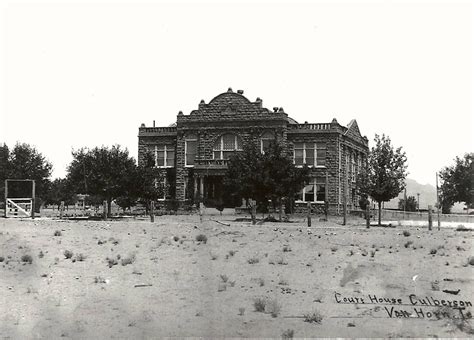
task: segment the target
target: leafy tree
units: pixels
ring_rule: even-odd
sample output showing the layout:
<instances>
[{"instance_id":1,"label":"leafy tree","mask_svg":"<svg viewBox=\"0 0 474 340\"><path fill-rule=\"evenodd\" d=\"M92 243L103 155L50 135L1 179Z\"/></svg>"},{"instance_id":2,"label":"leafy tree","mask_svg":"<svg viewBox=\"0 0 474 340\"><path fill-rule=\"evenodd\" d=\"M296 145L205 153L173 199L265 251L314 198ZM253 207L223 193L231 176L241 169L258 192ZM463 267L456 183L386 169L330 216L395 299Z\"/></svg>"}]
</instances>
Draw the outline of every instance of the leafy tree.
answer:
<instances>
[{"instance_id":1,"label":"leafy tree","mask_svg":"<svg viewBox=\"0 0 474 340\"><path fill-rule=\"evenodd\" d=\"M456 156L454 165L442 169L439 174L442 180L442 184L440 188L441 192L441 207L444 213L449 213L450 209L455 202L464 202L468 208L472 208L474 205L474 190L473 186L474 170L474 153L466 153L463 158L457 157Z\"/></svg>"},{"instance_id":2,"label":"leafy tree","mask_svg":"<svg viewBox=\"0 0 474 340\"><path fill-rule=\"evenodd\" d=\"M41 201L46 198L52 170L52 165L36 148L25 143L17 143L11 151L8 151L8 148L5 144L0 152L0 155L3 165L0 170L4 179L8 178L13 179L30 179L35 180L36 209L41 205ZM16 189L21 191L23 195L29 194L31 190L18 187ZM5 161L5 157L7 157L6 163L3 163Z\"/></svg>"},{"instance_id":3,"label":"leafy tree","mask_svg":"<svg viewBox=\"0 0 474 340\"><path fill-rule=\"evenodd\" d=\"M417 201L415 197L414 196L408 196L405 203L405 199L403 198L399 200L398 205L399 210L410 211L408 212L413 212L417 210Z\"/></svg>"},{"instance_id":4,"label":"leafy tree","mask_svg":"<svg viewBox=\"0 0 474 340\"><path fill-rule=\"evenodd\" d=\"M405 187L405 180L407 173L406 156L399 146L396 150L391 144L390 137L375 135L375 146L371 149L366 166L360 173L357 179L358 190L361 195L366 195L372 197L378 204L379 215L378 220L379 227L381 224L381 203L396 197Z\"/></svg>"},{"instance_id":5,"label":"leafy tree","mask_svg":"<svg viewBox=\"0 0 474 340\"><path fill-rule=\"evenodd\" d=\"M72 152L73 160L68 168L67 178L70 182L75 192L92 195L107 201L108 211L109 217L111 213L111 202L116 198L123 196L132 196L136 189L136 176L138 175L135 160L129 156L128 150L122 150L118 144L111 147L96 147L92 149L83 148Z\"/></svg>"},{"instance_id":6,"label":"leafy tree","mask_svg":"<svg viewBox=\"0 0 474 340\"><path fill-rule=\"evenodd\" d=\"M134 177L134 190L130 194L131 196L135 196L145 205L147 213L148 213L149 206L151 201L155 201L159 198L164 196L163 194L165 189L163 185L162 177L155 167L155 162L152 153L146 153L143 160L136 169L136 173ZM171 173L169 177L173 177Z\"/></svg>"},{"instance_id":7,"label":"leafy tree","mask_svg":"<svg viewBox=\"0 0 474 340\"><path fill-rule=\"evenodd\" d=\"M62 200L64 201L66 206L75 203L77 198L73 190L70 182L65 179L58 178L51 182L48 187L48 191L45 200L45 204L53 204L59 206Z\"/></svg>"},{"instance_id":8,"label":"leafy tree","mask_svg":"<svg viewBox=\"0 0 474 340\"><path fill-rule=\"evenodd\" d=\"M1 144L0 147L0 200L3 201L4 193L4 185L5 179L9 178L8 177L9 169L8 170L9 162L9 150L7 145L3 143L3 147Z\"/></svg>"},{"instance_id":9,"label":"leafy tree","mask_svg":"<svg viewBox=\"0 0 474 340\"><path fill-rule=\"evenodd\" d=\"M229 160L227 172L224 181L227 191L232 193L245 199L255 199L260 206L266 207L268 200L272 200L274 204L280 204L284 198L291 200L294 196L304 185L309 179L309 170L306 166L303 168L296 168L291 159L285 152L281 145L273 142L263 155L256 141L250 141L244 145L242 152L237 153Z\"/></svg>"}]
</instances>

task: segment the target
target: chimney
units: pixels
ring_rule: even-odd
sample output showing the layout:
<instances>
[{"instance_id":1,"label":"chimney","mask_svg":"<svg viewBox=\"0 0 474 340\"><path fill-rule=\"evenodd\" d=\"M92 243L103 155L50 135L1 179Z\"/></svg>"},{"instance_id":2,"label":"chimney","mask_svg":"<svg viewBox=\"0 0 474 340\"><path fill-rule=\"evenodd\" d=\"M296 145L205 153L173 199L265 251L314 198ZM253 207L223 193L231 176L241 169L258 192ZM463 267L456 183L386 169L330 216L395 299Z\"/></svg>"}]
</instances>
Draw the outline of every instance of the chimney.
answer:
<instances>
[{"instance_id":1,"label":"chimney","mask_svg":"<svg viewBox=\"0 0 474 340\"><path fill-rule=\"evenodd\" d=\"M153 120L153 127L155 127L155 120Z\"/></svg>"},{"instance_id":2,"label":"chimney","mask_svg":"<svg viewBox=\"0 0 474 340\"><path fill-rule=\"evenodd\" d=\"M237 92L238 94L243 95L244 91L242 90L238 90Z\"/></svg>"}]
</instances>

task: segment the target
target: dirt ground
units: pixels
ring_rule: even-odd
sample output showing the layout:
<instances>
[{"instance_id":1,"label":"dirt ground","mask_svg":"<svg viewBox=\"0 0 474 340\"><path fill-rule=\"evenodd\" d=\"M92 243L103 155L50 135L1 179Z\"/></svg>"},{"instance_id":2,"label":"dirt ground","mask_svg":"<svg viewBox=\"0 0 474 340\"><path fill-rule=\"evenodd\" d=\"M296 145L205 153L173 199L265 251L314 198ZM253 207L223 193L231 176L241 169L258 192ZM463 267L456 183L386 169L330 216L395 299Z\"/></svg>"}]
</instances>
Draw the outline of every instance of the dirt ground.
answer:
<instances>
[{"instance_id":1,"label":"dirt ground","mask_svg":"<svg viewBox=\"0 0 474 340\"><path fill-rule=\"evenodd\" d=\"M203 223L195 216L158 216L154 223L144 220L98 221L77 221L0 219L0 339L105 338L220 337L468 337L473 335L472 313L474 300L474 266L467 263L473 254L473 232L445 229L429 231L424 227L365 228L362 219L342 227L337 219L326 222L315 221L309 230L301 217L290 223L265 223L255 226L246 221L237 222L235 215L205 216ZM207 242L195 240L201 234L207 236Z\"/></svg>"}]
</instances>

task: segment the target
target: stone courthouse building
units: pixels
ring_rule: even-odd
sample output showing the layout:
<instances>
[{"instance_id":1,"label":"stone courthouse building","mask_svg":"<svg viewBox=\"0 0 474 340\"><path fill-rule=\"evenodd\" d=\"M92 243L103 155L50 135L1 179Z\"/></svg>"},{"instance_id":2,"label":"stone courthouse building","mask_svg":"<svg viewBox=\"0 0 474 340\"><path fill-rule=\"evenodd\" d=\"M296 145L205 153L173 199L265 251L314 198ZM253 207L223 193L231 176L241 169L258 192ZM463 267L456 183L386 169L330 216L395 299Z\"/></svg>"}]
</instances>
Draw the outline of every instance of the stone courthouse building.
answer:
<instances>
[{"instance_id":1,"label":"stone courthouse building","mask_svg":"<svg viewBox=\"0 0 474 340\"><path fill-rule=\"evenodd\" d=\"M352 120L347 126L340 125L335 118L329 123L300 123L289 117L282 107L271 110L264 108L259 97L253 103L243 95L243 91L234 92L230 89L218 95L207 104L202 100L197 109L188 114L178 113L176 123L166 127L148 127L142 124L138 136L138 160L142 163L146 152L151 153L167 189L163 199L177 201L181 206L187 203L192 203L196 197L201 197L206 205L211 206L221 198L228 205L241 206L240 198L230 199L228 194L223 191L222 180L227 168L228 159L234 153L242 149L244 143L251 139L258 140L262 153L273 140L281 143L293 159L296 166L308 165L311 170L311 179L295 198L296 206L306 206L309 201L315 206L322 205L327 201L331 213L342 213L344 189L347 195L347 204L349 209L357 209L359 200L355 186L356 176L368 153L368 139L361 135L356 121Z\"/></svg>"}]
</instances>

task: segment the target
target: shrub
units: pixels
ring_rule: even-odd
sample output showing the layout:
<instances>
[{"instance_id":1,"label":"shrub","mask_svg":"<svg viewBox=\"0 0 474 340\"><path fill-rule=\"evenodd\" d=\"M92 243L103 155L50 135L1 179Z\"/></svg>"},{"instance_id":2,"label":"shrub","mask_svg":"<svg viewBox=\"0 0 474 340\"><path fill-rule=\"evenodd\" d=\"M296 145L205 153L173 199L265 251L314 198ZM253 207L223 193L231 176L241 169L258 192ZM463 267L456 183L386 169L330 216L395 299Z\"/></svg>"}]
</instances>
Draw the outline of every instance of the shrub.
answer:
<instances>
[{"instance_id":1,"label":"shrub","mask_svg":"<svg viewBox=\"0 0 474 340\"><path fill-rule=\"evenodd\" d=\"M5 259L3 256L0 256L0 262L3 262Z\"/></svg>"},{"instance_id":2,"label":"shrub","mask_svg":"<svg viewBox=\"0 0 474 340\"><path fill-rule=\"evenodd\" d=\"M413 245L413 241L407 241L404 245L405 248L408 248L412 243Z\"/></svg>"},{"instance_id":3,"label":"shrub","mask_svg":"<svg viewBox=\"0 0 474 340\"><path fill-rule=\"evenodd\" d=\"M265 311L270 314L274 318L278 316L281 310L281 306L278 302L278 301L274 299L272 300L267 301L265 308Z\"/></svg>"},{"instance_id":4,"label":"shrub","mask_svg":"<svg viewBox=\"0 0 474 340\"><path fill-rule=\"evenodd\" d=\"M106 280L103 278L99 276L96 276L94 279L94 283L106 283Z\"/></svg>"},{"instance_id":5,"label":"shrub","mask_svg":"<svg viewBox=\"0 0 474 340\"><path fill-rule=\"evenodd\" d=\"M258 278L257 280L259 284L260 288L261 287L265 285L265 280L262 278Z\"/></svg>"},{"instance_id":6,"label":"shrub","mask_svg":"<svg viewBox=\"0 0 474 340\"><path fill-rule=\"evenodd\" d=\"M245 308L241 307L239 309L239 315L243 316L245 312Z\"/></svg>"},{"instance_id":7,"label":"shrub","mask_svg":"<svg viewBox=\"0 0 474 340\"><path fill-rule=\"evenodd\" d=\"M329 249L333 252L335 252L339 249L338 248L337 246L333 246Z\"/></svg>"},{"instance_id":8,"label":"shrub","mask_svg":"<svg viewBox=\"0 0 474 340\"><path fill-rule=\"evenodd\" d=\"M178 236L174 236L173 239L175 242L179 241L179 237Z\"/></svg>"},{"instance_id":9,"label":"shrub","mask_svg":"<svg viewBox=\"0 0 474 340\"><path fill-rule=\"evenodd\" d=\"M76 255L76 260L81 262L85 260L86 258L86 256L81 253Z\"/></svg>"},{"instance_id":10,"label":"shrub","mask_svg":"<svg viewBox=\"0 0 474 340\"><path fill-rule=\"evenodd\" d=\"M69 250L65 250L63 254L64 254L65 258L68 259L72 258L73 254L73 252Z\"/></svg>"},{"instance_id":11,"label":"shrub","mask_svg":"<svg viewBox=\"0 0 474 340\"><path fill-rule=\"evenodd\" d=\"M33 261L33 259L31 255L27 254L23 255L22 254L21 260L22 262L31 264Z\"/></svg>"},{"instance_id":12,"label":"shrub","mask_svg":"<svg viewBox=\"0 0 474 340\"><path fill-rule=\"evenodd\" d=\"M291 252L292 251L290 247L288 246L284 246L283 248L283 252Z\"/></svg>"},{"instance_id":13,"label":"shrub","mask_svg":"<svg viewBox=\"0 0 474 340\"><path fill-rule=\"evenodd\" d=\"M255 298L253 303L255 310L255 311L260 312L265 312L266 300L262 298Z\"/></svg>"},{"instance_id":14,"label":"shrub","mask_svg":"<svg viewBox=\"0 0 474 340\"><path fill-rule=\"evenodd\" d=\"M44 257L44 253L42 251L41 249L38 255L39 258L43 258Z\"/></svg>"},{"instance_id":15,"label":"shrub","mask_svg":"<svg viewBox=\"0 0 474 340\"><path fill-rule=\"evenodd\" d=\"M231 251L230 249L229 254L231 257L235 255L236 251L232 250Z\"/></svg>"},{"instance_id":16,"label":"shrub","mask_svg":"<svg viewBox=\"0 0 474 340\"><path fill-rule=\"evenodd\" d=\"M118 264L118 261L114 258L108 258L107 256L106 260L108 263L109 268L111 268L113 266Z\"/></svg>"},{"instance_id":17,"label":"shrub","mask_svg":"<svg viewBox=\"0 0 474 340\"><path fill-rule=\"evenodd\" d=\"M200 234L196 236L196 241L201 242L205 244L207 243L207 236L203 234Z\"/></svg>"},{"instance_id":18,"label":"shrub","mask_svg":"<svg viewBox=\"0 0 474 340\"><path fill-rule=\"evenodd\" d=\"M56 230L54 233L54 236L62 236L62 232L60 230Z\"/></svg>"},{"instance_id":19,"label":"shrub","mask_svg":"<svg viewBox=\"0 0 474 340\"><path fill-rule=\"evenodd\" d=\"M293 339L294 335L294 330L290 329L288 329L282 333L282 339L286 340L287 339Z\"/></svg>"},{"instance_id":20,"label":"shrub","mask_svg":"<svg viewBox=\"0 0 474 340\"><path fill-rule=\"evenodd\" d=\"M408 237L412 234L407 230L404 230L403 232L403 236Z\"/></svg>"},{"instance_id":21,"label":"shrub","mask_svg":"<svg viewBox=\"0 0 474 340\"><path fill-rule=\"evenodd\" d=\"M259 263L259 258L255 256L253 257L248 259L247 262L250 264L254 264Z\"/></svg>"},{"instance_id":22,"label":"shrub","mask_svg":"<svg viewBox=\"0 0 474 340\"><path fill-rule=\"evenodd\" d=\"M432 248L430 251L431 256L432 255L435 255L437 253L437 249L436 248Z\"/></svg>"},{"instance_id":23,"label":"shrub","mask_svg":"<svg viewBox=\"0 0 474 340\"><path fill-rule=\"evenodd\" d=\"M308 313L303 315L304 321L304 322L313 323L321 323L322 319L322 315L318 312L316 311L312 311L314 312Z\"/></svg>"},{"instance_id":24,"label":"shrub","mask_svg":"<svg viewBox=\"0 0 474 340\"><path fill-rule=\"evenodd\" d=\"M228 280L228 276L224 274L221 274L220 277L221 279L225 284Z\"/></svg>"},{"instance_id":25,"label":"shrub","mask_svg":"<svg viewBox=\"0 0 474 340\"><path fill-rule=\"evenodd\" d=\"M375 255L375 251L373 250L372 249L370 253L371 257L374 257Z\"/></svg>"},{"instance_id":26,"label":"shrub","mask_svg":"<svg viewBox=\"0 0 474 340\"><path fill-rule=\"evenodd\" d=\"M133 254L121 259L121 265L124 266L129 265L127 264L132 264L135 260L136 259L134 254Z\"/></svg>"}]
</instances>

